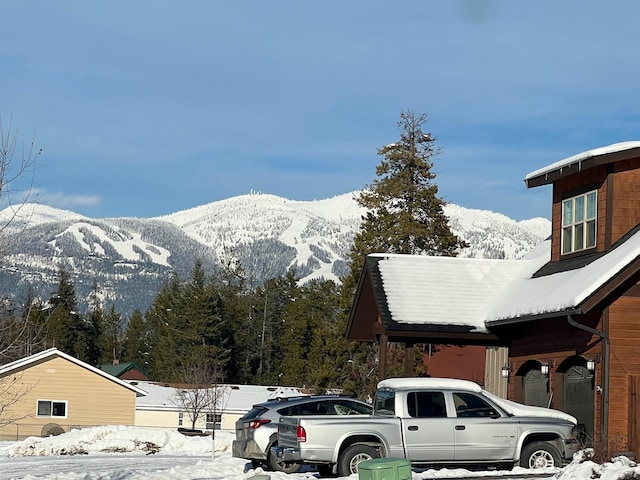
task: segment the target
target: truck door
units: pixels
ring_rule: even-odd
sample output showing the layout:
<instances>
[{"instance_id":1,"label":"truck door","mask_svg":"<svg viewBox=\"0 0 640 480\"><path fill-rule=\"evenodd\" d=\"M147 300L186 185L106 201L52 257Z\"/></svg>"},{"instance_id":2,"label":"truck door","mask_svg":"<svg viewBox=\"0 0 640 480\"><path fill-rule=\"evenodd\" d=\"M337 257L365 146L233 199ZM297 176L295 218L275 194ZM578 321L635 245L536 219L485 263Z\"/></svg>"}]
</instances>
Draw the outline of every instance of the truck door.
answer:
<instances>
[{"instance_id":1,"label":"truck door","mask_svg":"<svg viewBox=\"0 0 640 480\"><path fill-rule=\"evenodd\" d=\"M454 392L452 395L454 404L456 408L456 418L454 422L455 456L456 461L478 462L510 460L514 458L517 439L517 426L510 417L502 416L499 411L481 397L472 393L460 392Z\"/></svg>"},{"instance_id":2,"label":"truck door","mask_svg":"<svg viewBox=\"0 0 640 480\"><path fill-rule=\"evenodd\" d=\"M446 462L454 459L454 447L453 418L447 418L444 393L439 391L418 391L416 392L408 392L406 399L407 403L406 408L408 416L403 419L402 426L404 433L407 458L413 462Z\"/></svg>"}]
</instances>

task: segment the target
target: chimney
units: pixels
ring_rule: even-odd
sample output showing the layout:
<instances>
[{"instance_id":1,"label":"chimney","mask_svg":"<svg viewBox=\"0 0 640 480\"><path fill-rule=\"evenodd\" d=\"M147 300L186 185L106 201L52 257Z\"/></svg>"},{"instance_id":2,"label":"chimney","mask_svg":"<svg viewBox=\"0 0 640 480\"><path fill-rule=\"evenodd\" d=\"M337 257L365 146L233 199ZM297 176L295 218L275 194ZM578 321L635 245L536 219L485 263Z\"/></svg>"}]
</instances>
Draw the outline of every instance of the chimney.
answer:
<instances>
[{"instance_id":1,"label":"chimney","mask_svg":"<svg viewBox=\"0 0 640 480\"><path fill-rule=\"evenodd\" d=\"M114 359L112 363L114 365L119 365L119 359Z\"/></svg>"}]
</instances>

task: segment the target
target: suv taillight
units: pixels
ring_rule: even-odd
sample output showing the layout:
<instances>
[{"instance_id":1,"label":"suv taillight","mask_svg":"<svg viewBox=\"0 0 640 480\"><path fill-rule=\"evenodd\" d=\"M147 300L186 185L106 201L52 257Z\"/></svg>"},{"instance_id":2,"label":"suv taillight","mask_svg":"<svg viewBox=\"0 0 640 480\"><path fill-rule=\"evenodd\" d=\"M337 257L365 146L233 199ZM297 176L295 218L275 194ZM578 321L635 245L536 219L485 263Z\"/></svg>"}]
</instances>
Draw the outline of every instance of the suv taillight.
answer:
<instances>
[{"instance_id":1,"label":"suv taillight","mask_svg":"<svg viewBox=\"0 0 640 480\"><path fill-rule=\"evenodd\" d=\"M307 437L306 436L306 432L303 426L297 426L296 433L297 441L300 442L306 442Z\"/></svg>"},{"instance_id":2,"label":"suv taillight","mask_svg":"<svg viewBox=\"0 0 640 480\"><path fill-rule=\"evenodd\" d=\"M250 422L249 423L249 427L253 429L256 429L265 424L267 424L271 422L270 420L266 419L257 419L259 420L254 420Z\"/></svg>"}]
</instances>

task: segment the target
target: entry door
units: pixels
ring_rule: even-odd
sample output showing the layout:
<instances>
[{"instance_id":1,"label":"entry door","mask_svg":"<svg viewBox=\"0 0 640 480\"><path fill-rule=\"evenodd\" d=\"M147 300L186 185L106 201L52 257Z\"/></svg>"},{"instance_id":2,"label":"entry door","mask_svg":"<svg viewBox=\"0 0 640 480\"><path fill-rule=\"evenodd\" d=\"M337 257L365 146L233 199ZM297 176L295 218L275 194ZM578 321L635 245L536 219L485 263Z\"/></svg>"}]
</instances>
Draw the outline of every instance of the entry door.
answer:
<instances>
[{"instance_id":1,"label":"entry door","mask_svg":"<svg viewBox=\"0 0 640 480\"><path fill-rule=\"evenodd\" d=\"M544 407L549 407L548 382L548 377L536 369L531 369L523 376L523 404Z\"/></svg>"},{"instance_id":2,"label":"entry door","mask_svg":"<svg viewBox=\"0 0 640 480\"><path fill-rule=\"evenodd\" d=\"M456 418L454 422L455 460L465 462L503 461L514 458L515 453L515 446L517 442L517 425L511 418L503 417L497 409L482 398L474 394L465 392L454 392L453 398L456 409Z\"/></svg>"},{"instance_id":3,"label":"entry door","mask_svg":"<svg viewBox=\"0 0 640 480\"><path fill-rule=\"evenodd\" d=\"M564 406L563 410L576 418L579 424L583 424L589 437L593 438L594 420L594 380L593 373L588 371L584 366L572 366L564 374Z\"/></svg>"},{"instance_id":4,"label":"entry door","mask_svg":"<svg viewBox=\"0 0 640 480\"><path fill-rule=\"evenodd\" d=\"M454 447L453 418L449 418L447 414L444 391L420 391L418 392L408 392L406 400L406 406L409 418L403 419L402 426L406 444L406 450L408 459L415 463L437 461L445 462L454 460Z\"/></svg>"}]
</instances>

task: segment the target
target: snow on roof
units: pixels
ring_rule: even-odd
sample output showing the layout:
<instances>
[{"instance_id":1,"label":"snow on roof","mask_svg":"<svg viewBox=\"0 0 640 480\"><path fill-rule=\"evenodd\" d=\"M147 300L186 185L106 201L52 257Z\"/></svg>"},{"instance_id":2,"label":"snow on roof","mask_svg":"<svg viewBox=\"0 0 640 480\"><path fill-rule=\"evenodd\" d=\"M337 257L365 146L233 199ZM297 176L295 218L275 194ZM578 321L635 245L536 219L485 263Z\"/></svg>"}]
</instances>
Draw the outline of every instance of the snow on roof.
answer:
<instances>
[{"instance_id":1,"label":"snow on roof","mask_svg":"<svg viewBox=\"0 0 640 480\"><path fill-rule=\"evenodd\" d=\"M489 326L492 321L523 316L557 312L575 308L630 263L640 257L640 232L637 232L623 243L611 251L582 268L556 273L551 275L532 278L526 270L512 280L511 284L498 295L487 313L486 319ZM551 243L548 239L545 243L549 249Z\"/></svg>"},{"instance_id":2,"label":"snow on roof","mask_svg":"<svg viewBox=\"0 0 640 480\"><path fill-rule=\"evenodd\" d=\"M640 258L640 230L611 251L583 267L534 278L533 274L550 260L551 239L548 239L520 260L500 260L410 255L372 254L371 257L380 257L378 267L387 304L392 320L404 324L470 326L474 332L487 332L490 327L501 320L568 311L575 309L634 260Z\"/></svg>"},{"instance_id":3,"label":"snow on roof","mask_svg":"<svg viewBox=\"0 0 640 480\"><path fill-rule=\"evenodd\" d=\"M272 398L303 395L300 389L294 387L272 386L242 385L225 385L217 387L225 390L221 397L223 410L231 412L245 412L250 410L254 404L264 402ZM143 410L162 410L175 411L179 410L175 398L176 387L166 386L154 382L130 381L147 393L146 397L138 398L136 402L136 409Z\"/></svg>"},{"instance_id":4,"label":"snow on roof","mask_svg":"<svg viewBox=\"0 0 640 480\"><path fill-rule=\"evenodd\" d=\"M569 166L573 164L581 162L590 158L623 151L635 148L640 148L640 141L628 141L601 147L585 151L566 158L530 173L525 178L525 182L531 179Z\"/></svg>"},{"instance_id":5,"label":"snow on roof","mask_svg":"<svg viewBox=\"0 0 640 480\"><path fill-rule=\"evenodd\" d=\"M378 383L377 388L388 388L398 390L416 388L462 389L477 392L482 390L480 386L476 383L466 380L447 378L421 377L414 377L410 378L391 378L383 380Z\"/></svg>"},{"instance_id":6,"label":"snow on roof","mask_svg":"<svg viewBox=\"0 0 640 480\"><path fill-rule=\"evenodd\" d=\"M515 260L502 260L393 254L373 254L372 257L382 257L378 265L389 310L393 321L406 324L429 324L467 326L478 332L487 332L484 322L484 314L496 292L504 289L521 270L527 266L526 262Z\"/></svg>"}]
</instances>

